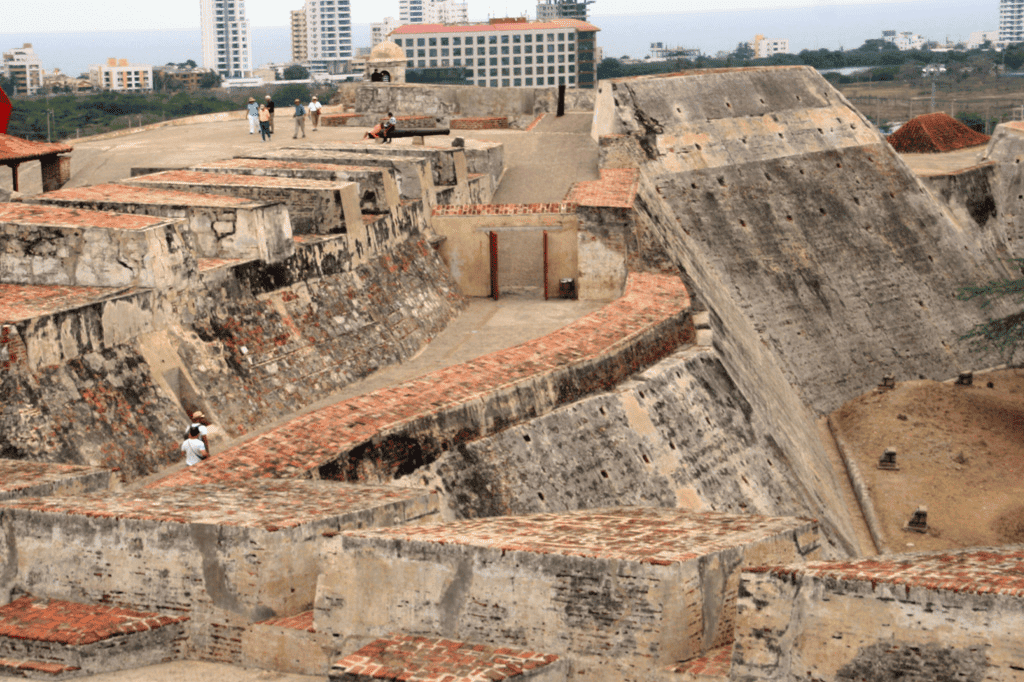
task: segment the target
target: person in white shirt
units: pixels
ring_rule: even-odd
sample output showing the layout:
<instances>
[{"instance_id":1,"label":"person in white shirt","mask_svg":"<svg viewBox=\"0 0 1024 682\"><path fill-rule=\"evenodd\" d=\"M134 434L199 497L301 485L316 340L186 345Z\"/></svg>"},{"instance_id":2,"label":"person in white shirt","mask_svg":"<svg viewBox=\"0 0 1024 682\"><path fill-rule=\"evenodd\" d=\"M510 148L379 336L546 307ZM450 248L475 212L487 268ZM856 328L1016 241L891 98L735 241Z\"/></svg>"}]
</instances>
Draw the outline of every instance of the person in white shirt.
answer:
<instances>
[{"instance_id":1,"label":"person in white shirt","mask_svg":"<svg viewBox=\"0 0 1024 682\"><path fill-rule=\"evenodd\" d=\"M193 466L206 458L206 451L203 442L199 436L199 428L195 426L190 427L188 438L184 440L181 446L181 451L186 455L186 462L188 466Z\"/></svg>"},{"instance_id":2,"label":"person in white shirt","mask_svg":"<svg viewBox=\"0 0 1024 682\"><path fill-rule=\"evenodd\" d=\"M308 108L312 126L312 131L316 131L318 127L322 105L318 100L317 96L314 95L311 99Z\"/></svg>"},{"instance_id":3,"label":"person in white shirt","mask_svg":"<svg viewBox=\"0 0 1024 682\"><path fill-rule=\"evenodd\" d=\"M198 427L200 440L202 441L208 457L211 451L209 446L208 433L204 412L197 410L192 413L190 427Z\"/></svg>"}]
</instances>

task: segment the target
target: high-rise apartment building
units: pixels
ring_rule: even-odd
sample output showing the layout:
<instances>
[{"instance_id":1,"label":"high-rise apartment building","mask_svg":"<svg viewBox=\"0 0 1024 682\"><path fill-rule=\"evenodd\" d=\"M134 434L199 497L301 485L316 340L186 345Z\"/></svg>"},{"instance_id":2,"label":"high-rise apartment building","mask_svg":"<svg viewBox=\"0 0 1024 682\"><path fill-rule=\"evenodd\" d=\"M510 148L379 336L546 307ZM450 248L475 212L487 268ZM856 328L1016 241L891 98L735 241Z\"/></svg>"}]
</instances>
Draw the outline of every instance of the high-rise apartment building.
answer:
<instances>
[{"instance_id":1,"label":"high-rise apartment building","mask_svg":"<svg viewBox=\"0 0 1024 682\"><path fill-rule=\"evenodd\" d=\"M537 21L548 21L563 18L576 19L582 21L588 21L588 5L592 4L593 0L541 0L537 5Z\"/></svg>"},{"instance_id":2,"label":"high-rise apartment building","mask_svg":"<svg viewBox=\"0 0 1024 682\"><path fill-rule=\"evenodd\" d=\"M386 40L388 35L397 28L400 24L399 20L394 17L386 17L383 22L371 23L371 30L372 46L375 46Z\"/></svg>"},{"instance_id":3,"label":"high-rise apartment building","mask_svg":"<svg viewBox=\"0 0 1024 682\"><path fill-rule=\"evenodd\" d=\"M245 14L245 0L200 0L203 60L204 66L213 70L228 78L241 78L250 76L252 71L252 51L250 26Z\"/></svg>"},{"instance_id":4,"label":"high-rise apartment building","mask_svg":"<svg viewBox=\"0 0 1024 682\"><path fill-rule=\"evenodd\" d=\"M4 76L13 82L14 90L11 95L34 95L42 87L43 77L42 61L33 50L31 43L24 43L22 48L15 48L2 54Z\"/></svg>"},{"instance_id":5,"label":"high-rise apartment building","mask_svg":"<svg viewBox=\"0 0 1024 682\"><path fill-rule=\"evenodd\" d=\"M328 73L341 73L353 55L351 33L350 0L306 0L305 9L307 61L323 67Z\"/></svg>"},{"instance_id":6,"label":"high-rise apartment building","mask_svg":"<svg viewBox=\"0 0 1024 682\"><path fill-rule=\"evenodd\" d=\"M304 9L291 11L291 58L293 62L304 62L308 59L307 40L307 29Z\"/></svg>"},{"instance_id":7,"label":"high-rise apartment building","mask_svg":"<svg viewBox=\"0 0 1024 682\"><path fill-rule=\"evenodd\" d=\"M1000 16L998 41L1003 44L1024 42L1024 0L1000 0Z\"/></svg>"},{"instance_id":8,"label":"high-rise apartment building","mask_svg":"<svg viewBox=\"0 0 1024 682\"><path fill-rule=\"evenodd\" d=\"M424 6L430 0L400 0L399 5L399 20L401 24L412 24L424 23L425 19L424 14Z\"/></svg>"},{"instance_id":9,"label":"high-rise apartment building","mask_svg":"<svg viewBox=\"0 0 1024 682\"><path fill-rule=\"evenodd\" d=\"M572 88L594 88L596 79L596 26L573 19L560 19L549 22L505 21L496 20L487 24L442 25L436 24L412 24L400 26L391 35L391 40L405 51L407 68L461 68L469 83L484 87L529 87L565 85Z\"/></svg>"}]
</instances>

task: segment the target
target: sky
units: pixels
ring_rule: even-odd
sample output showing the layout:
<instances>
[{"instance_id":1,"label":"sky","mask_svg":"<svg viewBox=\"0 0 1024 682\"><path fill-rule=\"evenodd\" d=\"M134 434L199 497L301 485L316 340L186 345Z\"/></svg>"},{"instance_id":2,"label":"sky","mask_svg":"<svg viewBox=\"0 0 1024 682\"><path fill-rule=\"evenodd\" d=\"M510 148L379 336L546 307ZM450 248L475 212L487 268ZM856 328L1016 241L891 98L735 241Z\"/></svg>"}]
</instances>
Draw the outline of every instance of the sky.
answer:
<instances>
[{"instance_id":1,"label":"sky","mask_svg":"<svg viewBox=\"0 0 1024 682\"><path fill-rule=\"evenodd\" d=\"M199 27L199 0L187 0L183 3L139 0L34 0L0 0L0 34L15 33L110 31L189 28ZM771 11L784 8L874 4L885 6L885 2L865 2L861 0L698 0L597 0L591 7L591 16L680 13L725 12L741 10ZM252 26L284 26L289 24L289 11L303 7L303 0L246 0L246 10ZM536 12L536 0L468 0L470 20L485 20L490 16L519 16L527 13L532 19ZM352 0L352 23L368 23L379 21L386 16L398 16L398 0ZM969 13L972 1L963 3ZM195 11L185 11L190 5Z\"/></svg>"}]
</instances>

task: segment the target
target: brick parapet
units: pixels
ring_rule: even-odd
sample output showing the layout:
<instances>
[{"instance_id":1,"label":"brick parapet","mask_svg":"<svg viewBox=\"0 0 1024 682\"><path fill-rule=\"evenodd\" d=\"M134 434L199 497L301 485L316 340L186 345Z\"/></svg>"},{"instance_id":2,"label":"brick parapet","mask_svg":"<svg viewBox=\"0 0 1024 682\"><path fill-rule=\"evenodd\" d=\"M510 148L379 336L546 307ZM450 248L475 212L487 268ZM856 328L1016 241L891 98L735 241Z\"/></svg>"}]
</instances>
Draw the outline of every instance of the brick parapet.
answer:
<instances>
[{"instance_id":1,"label":"brick parapet","mask_svg":"<svg viewBox=\"0 0 1024 682\"><path fill-rule=\"evenodd\" d=\"M689 297L677 278L639 274L632 276L626 294L618 300L548 336L453 367L440 370L401 385L342 402L295 419L245 444L151 485L172 486L263 477L302 477L317 469L322 476L344 480L387 480L423 458L432 459L444 448L527 419L594 391L604 390L667 355L691 338L692 330L687 326ZM288 450L277 447L280 441L292 444Z\"/></svg>"},{"instance_id":2,"label":"brick parapet","mask_svg":"<svg viewBox=\"0 0 1024 682\"><path fill-rule=\"evenodd\" d=\"M935 599L935 592L1024 597L1024 548L1004 547L971 549L955 552L939 552L893 555L885 557L847 561L812 562L804 565L788 566L768 566L749 569L758 573L767 573L784 580L830 583L841 581L856 589L874 592L882 585L894 588L892 592L899 600L916 601Z\"/></svg>"},{"instance_id":3,"label":"brick parapet","mask_svg":"<svg viewBox=\"0 0 1024 682\"><path fill-rule=\"evenodd\" d=\"M450 128L453 130L476 130L509 129L509 122L507 117L472 117L468 118L453 118L450 122Z\"/></svg>"},{"instance_id":4,"label":"brick parapet","mask_svg":"<svg viewBox=\"0 0 1024 682\"><path fill-rule=\"evenodd\" d=\"M433 216L463 216L486 215L522 215L545 214L558 214L563 215L575 213L576 205L570 202L562 202L558 203L512 204L482 204L460 205L440 205L433 208Z\"/></svg>"},{"instance_id":5,"label":"brick parapet","mask_svg":"<svg viewBox=\"0 0 1024 682\"><path fill-rule=\"evenodd\" d=\"M99 604L89 604L41 598L25 595L0 608L0 637L77 646L97 642L117 636L146 631L189 620L189 616L171 616Z\"/></svg>"}]
</instances>

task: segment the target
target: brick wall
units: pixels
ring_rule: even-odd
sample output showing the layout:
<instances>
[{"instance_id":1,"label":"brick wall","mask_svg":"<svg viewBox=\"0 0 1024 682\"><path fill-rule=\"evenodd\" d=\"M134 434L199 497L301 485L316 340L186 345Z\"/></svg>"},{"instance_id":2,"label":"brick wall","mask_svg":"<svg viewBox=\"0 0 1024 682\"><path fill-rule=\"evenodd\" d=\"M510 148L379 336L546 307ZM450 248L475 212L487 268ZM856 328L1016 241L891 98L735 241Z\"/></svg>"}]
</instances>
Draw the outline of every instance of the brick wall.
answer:
<instances>
[{"instance_id":1,"label":"brick wall","mask_svg":"<svg viewBox=\"0 0 1024 682\"><path fill-rule=\"evenodd\" d=\"M506 129L510 127L507 117L478 117L476 118L454 118L450 120L450 129L471 130Z\"/></svg>"}]
</instances>

